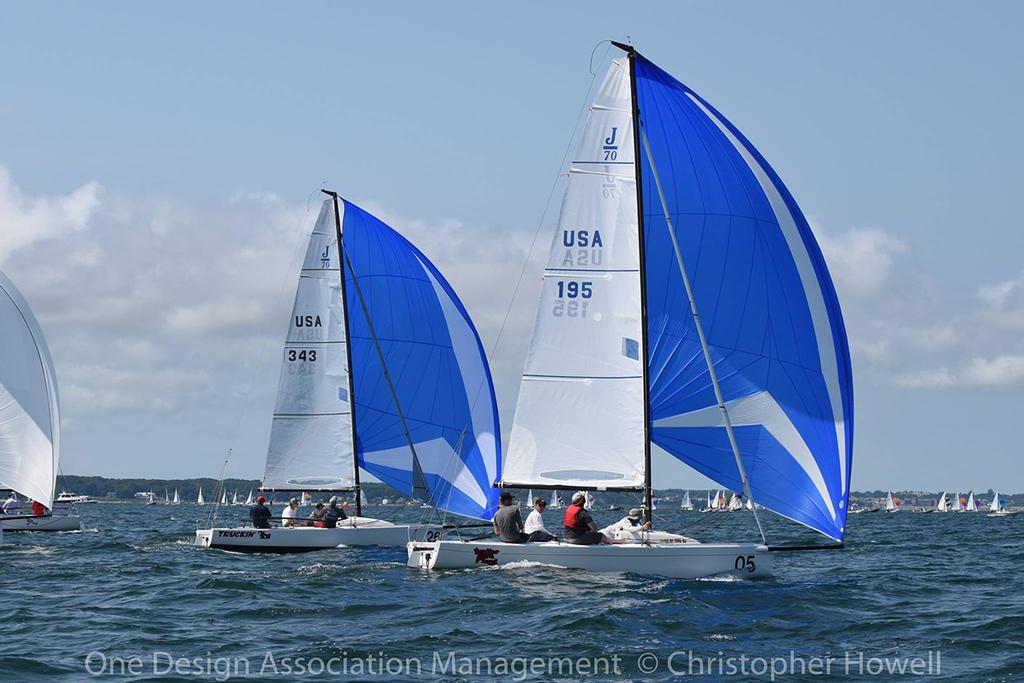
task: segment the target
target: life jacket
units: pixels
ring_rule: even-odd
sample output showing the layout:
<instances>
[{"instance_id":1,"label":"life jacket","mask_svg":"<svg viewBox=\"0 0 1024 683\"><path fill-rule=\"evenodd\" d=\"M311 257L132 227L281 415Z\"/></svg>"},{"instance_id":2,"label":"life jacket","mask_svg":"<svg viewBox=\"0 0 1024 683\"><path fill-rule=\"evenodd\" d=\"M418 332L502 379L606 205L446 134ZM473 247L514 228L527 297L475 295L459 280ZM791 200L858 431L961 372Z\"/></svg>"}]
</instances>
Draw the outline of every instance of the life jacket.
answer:
<instances>
[{"instance_id":1,"label":"life jacket","mask_svg":"<svg viewBox=\"0 0 1024 683\"><path fill-rule=\"evenodd\" d=\"M563 521L565 528L580 531L585 531L589 530L589 526L579 519L579 514L584 510L583 506L572 504L566 508Z\"/></svg>"},{"instance_id":2,"label":"life jacket","mask_svg":"<svg viewBox=\"0 0 1024 683\"><path fill-rule=\"evenodd\" d=\"M47 508L42 504L40 502L33 500L31 505L32 511L33 516L43 516L47 512Z\"/></svg>"}]
</instances>

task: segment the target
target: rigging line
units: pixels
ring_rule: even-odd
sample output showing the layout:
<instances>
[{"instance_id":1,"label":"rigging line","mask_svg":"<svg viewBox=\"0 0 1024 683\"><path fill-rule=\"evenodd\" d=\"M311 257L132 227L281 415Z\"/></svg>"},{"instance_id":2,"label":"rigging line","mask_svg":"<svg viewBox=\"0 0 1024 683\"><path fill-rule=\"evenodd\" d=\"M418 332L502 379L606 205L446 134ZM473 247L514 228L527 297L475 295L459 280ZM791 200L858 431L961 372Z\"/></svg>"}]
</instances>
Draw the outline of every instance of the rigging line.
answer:
<instances>
[{"instance_id":1,"label":"rigging line","mask_svg":"<svg viewBox=\"0 0 1024 683\"><path fill-rule=\"evenodd\" d=\"M256 362L250 375L249 381L242 395L242 407L228 440L229 447L219 475L218 483L219 493L223 492L224 478L238 433L251 404L251 395L267 349L271 341L271 337L267 336L259 346ZM296 242L276 296L273 307L275 311L280 307L282 297L289 281L295 265L299 258L306 234L303 228L307 223L311 207L309 198L307 198L307 208L299 226ZM220 506L220 496L214 500L214 506L209 518L209 526L212 527Z\"/></svg>"}]
</instances>

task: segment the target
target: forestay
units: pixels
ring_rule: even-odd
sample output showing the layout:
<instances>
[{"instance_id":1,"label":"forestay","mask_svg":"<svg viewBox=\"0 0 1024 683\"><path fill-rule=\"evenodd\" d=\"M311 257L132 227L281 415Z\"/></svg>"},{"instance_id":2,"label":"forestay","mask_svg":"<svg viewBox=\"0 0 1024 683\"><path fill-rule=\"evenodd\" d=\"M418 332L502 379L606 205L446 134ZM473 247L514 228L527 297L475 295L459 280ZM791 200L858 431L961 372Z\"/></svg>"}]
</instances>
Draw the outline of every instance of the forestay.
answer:
<instances>
[{"instance_id":1,"label":"forestay","mask_svg":"<svg viewBox=\"0 0 1024 683\"><path fill-rule=\"evenodd\" d=\"M463 515L489 520L497 507L498 490L493 487L501 462L497 408L486 355L469 315L440 271L412 244L380 220L346 200L342 225L346 267L346 286L354 387L359 464L377 478L410 495L414 491L414 473L422 473L432 506ZM382 367L376 343L385 360Z\"/></svg>"},{"instance_id":2,"label":"forestay","mask_svg":"<svg viewBox=\"0 0 1024 683\"><path fill-rule=\"evenodd\" d=\"M56 377L52 359L40 327L23 296L4 274L0 272L0 484L52 508L59 458L60 411Z\"/></svg>"},{"instance_id":3,"label":"forestay","mask_svg":"<svg viewBox=\"0 0 1024 683\"><path fill-rule=\"evenodd\" d=\"M336 228L332 202L324 202L309 240L299 280L285 344L263 484L265 488L320 490L348 489L354 485L353 449L341 287Z\"/></svg>"},{"instance_id":4,"label":"forestay","mask_svg":"<svg viewBox=\"0 0 1024 683\"><path fill-rule=\"evenodd\" d=\"M574 488L638 488L644 485L644 382L638 223L629 69L624 60L615 62L599 89L571 167L557 227L544 273L540 303L520 389L502 481L505 486L562 486Z\"/></svg>"},{"instance_id":5,"label":"forestay","mask_svg":"<svg viewBox=\"0 0 1024 683\"><path fill-rule=\"evenodd\" d=\"M652 160L643 154L640 161L645 236L652 441L727 488L737 491L743 488L685 293L651 166L655 163L696 302L755 501L840 541L843 537L852 458L853 424L852 385L848 345L837 298L820 249L800 209L773 169L741 133L705 100L639 54L635 58L637 100L642 129L649 140Z\"/></svg>"}]
</instances>

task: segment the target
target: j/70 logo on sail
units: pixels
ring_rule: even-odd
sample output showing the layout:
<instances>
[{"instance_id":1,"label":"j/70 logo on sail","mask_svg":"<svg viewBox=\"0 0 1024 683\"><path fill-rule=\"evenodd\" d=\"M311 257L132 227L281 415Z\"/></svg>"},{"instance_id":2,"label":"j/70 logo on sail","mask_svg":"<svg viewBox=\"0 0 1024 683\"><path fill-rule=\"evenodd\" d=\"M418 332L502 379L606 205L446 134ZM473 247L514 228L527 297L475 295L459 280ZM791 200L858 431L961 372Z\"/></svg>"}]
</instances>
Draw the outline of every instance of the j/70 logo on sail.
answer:
<instances>
[{"instance_id":1,"label":"j/70 logo on sail","mask_svg":"<svg viewBox=\"0 0 1024 683\"><path fill-rule=\"evenodd\" d=\"M603 148L605 161L614 161L617 157L618 146L616 143L617 127L612 127L610 135L604 139L604 146Z\"/></svg>"},{"instance_id":2,"label":"j/70 logo on sail","mask_svg":"<svg viewBox=\"0 0 1024 683\"><path fill-rule=\"evenodd\" d=\"M325 247L324 251L320 256L322 269L326 269L330 267L330 249L329 245Z\"/></svg>"}]
</instances>

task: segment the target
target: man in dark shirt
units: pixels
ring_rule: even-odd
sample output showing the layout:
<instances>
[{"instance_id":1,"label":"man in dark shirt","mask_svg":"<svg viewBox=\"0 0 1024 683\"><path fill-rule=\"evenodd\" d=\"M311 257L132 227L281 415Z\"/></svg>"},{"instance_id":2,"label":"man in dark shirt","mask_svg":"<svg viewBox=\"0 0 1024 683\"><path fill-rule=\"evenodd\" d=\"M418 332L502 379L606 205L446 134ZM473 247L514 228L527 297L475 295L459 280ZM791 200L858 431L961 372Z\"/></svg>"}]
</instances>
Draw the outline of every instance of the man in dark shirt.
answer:
<instances>
[{"instance_id":1,"label":"man in dark shirt","mask_svg":"<svg viewBox=\"0 0 1024 683\"><path fill-rule=\"evenodd\" d=\"M339 500L337 496L332 496L327 507L324 512L322 519L326 528L336 528L338 522L347 519L347 515L339 505Z\"/></svg>"},{"instance_id":2,"label":"man in dark shirt","mask_svg":"<svg viewBox=\"0 0 1024 683\"><path fill-rule=\"evenodd\" d=\"M271 528L271 522L272 512L266 505L266 498L261 495L257 497L256 504L250 508L250 517L253 527L260 529L266 529Z\"/></svg>"},{"instance_id":3,"label":"man in dark shirt","mask_svg":"<svg viewBox=\"0 0 1024 683\"><path fill-rule=\"evenodd\" d=\"M499 499L500 506L492 521L494 532L499 535L501 541L511 543L527 543L530 537L524 533L524 523L518 506L512 506L513 498L511 492L505 491L500 494Z\"/></svg>"}]
</instances>

